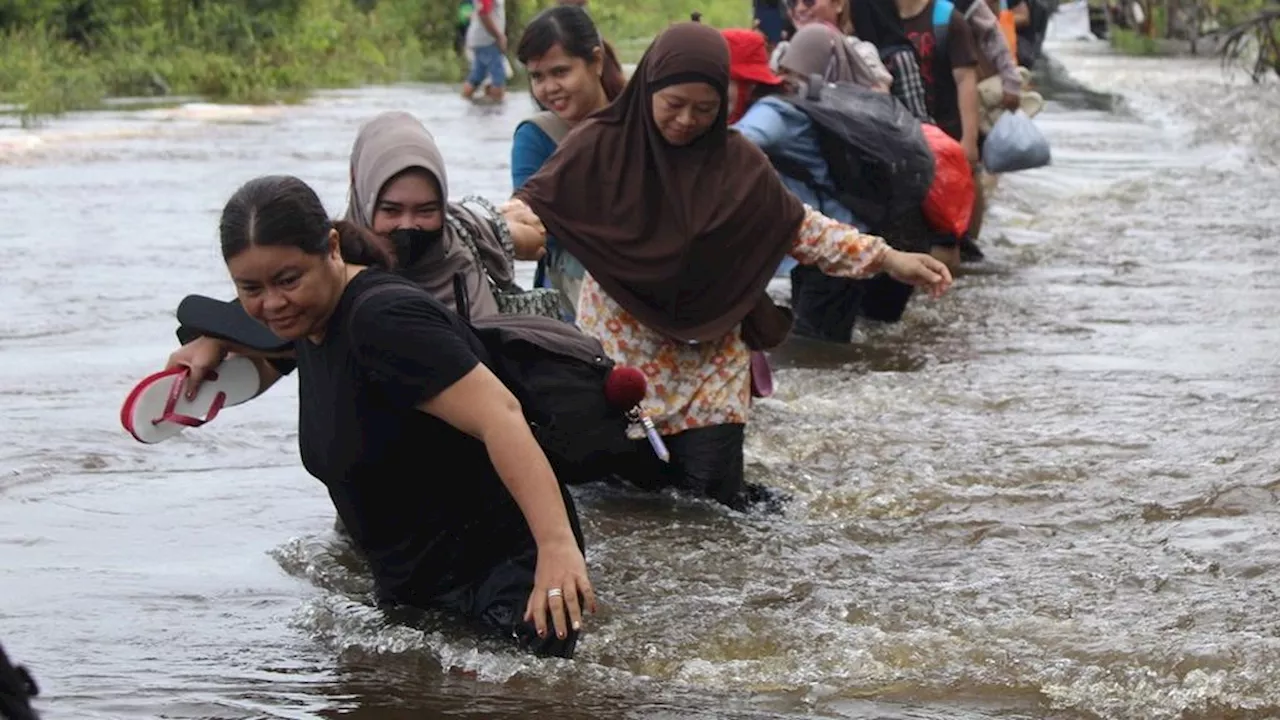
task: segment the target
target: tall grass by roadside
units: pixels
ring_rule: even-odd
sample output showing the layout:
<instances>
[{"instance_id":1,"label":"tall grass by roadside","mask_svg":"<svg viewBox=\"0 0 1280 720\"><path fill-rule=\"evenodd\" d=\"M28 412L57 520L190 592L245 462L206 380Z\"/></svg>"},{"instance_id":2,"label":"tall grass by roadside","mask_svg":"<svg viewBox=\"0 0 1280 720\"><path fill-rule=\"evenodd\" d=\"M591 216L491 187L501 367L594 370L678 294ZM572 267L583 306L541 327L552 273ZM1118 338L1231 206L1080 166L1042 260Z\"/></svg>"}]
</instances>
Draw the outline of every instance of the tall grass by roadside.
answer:
<instances>
[{"instance_id":1,"label":"tall grass by roadside","mask_svg":"<svg viewBox=\"0 0 1280 720\"><path fill-rule=\"evenodd\" d=\"M457 0L0 0L0 103L16 107L26 125L65 111L97 107L107 97L197 95L216 101L255 103L296 101L312 89L405 81L457 81L465 69L453 49L457 20ZM626 60L637 58L650 38L670 22L687 19L693 10L703 13L704 21L722 27L749 25L751 12L748 0L591 0L590 11L606 37L615 43ZM513 46L525 21L555 0L508 0L508 25Z\"/></svg>"}]
</instances>

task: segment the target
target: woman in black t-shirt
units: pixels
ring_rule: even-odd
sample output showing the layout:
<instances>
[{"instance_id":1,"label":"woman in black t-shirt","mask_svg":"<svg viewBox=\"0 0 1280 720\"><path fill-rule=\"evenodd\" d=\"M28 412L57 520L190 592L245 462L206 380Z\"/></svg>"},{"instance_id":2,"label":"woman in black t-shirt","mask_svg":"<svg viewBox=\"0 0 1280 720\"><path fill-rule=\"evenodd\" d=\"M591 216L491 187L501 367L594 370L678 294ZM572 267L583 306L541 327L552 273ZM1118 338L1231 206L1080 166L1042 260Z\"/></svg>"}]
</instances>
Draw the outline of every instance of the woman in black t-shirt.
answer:
<instances>
[{"instance_id":1,"label":"woman in black t-shirt","mask_svg":"<svg viewBox=\"0 0 1280 720\"><path fill-rule=\"evenodd\" d=\"M372 568L381 602L453 611L540 654L572 657L584 610L594 611L595 599L587 575L575 509L532 434L517 399L489 369L490 357L470 326L417 285L377 268L389 259L381 239L346 223L330 221L313 189L294 177L274 176L255 179L241 187L225 206L220 222L221 250L245 311L282 338L291 340L299 379L299 443L304 466L326 486L341 519ZM293 365L256 358L264 391ZM211 364L187 356L183 348L169 362L191 366L191 393ZM220 355L242 349L222 345Z\"/></svg>"}]
</instances>

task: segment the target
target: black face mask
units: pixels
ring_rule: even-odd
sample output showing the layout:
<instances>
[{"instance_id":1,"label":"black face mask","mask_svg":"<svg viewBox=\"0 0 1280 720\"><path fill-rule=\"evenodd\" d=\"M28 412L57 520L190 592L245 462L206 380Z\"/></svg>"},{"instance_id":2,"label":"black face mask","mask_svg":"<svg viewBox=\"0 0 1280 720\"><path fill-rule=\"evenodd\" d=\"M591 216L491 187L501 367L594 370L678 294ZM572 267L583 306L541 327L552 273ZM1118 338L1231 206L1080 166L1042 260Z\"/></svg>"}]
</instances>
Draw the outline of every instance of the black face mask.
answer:
<instances>
[{"instance_id":1,"label":"black face mask","mask_svg":"<svg viewBox=\"0 0 1280 720\"><path fill-rule=\"evenodd\" d=\"M434 263L443 258L444 250L442 241L443 226L439 229L432 231L413 228L407 229L397 229L387 234L391 241L396 254L398 266L404 268L426 263Z\"/></svg>"}]
</instances>

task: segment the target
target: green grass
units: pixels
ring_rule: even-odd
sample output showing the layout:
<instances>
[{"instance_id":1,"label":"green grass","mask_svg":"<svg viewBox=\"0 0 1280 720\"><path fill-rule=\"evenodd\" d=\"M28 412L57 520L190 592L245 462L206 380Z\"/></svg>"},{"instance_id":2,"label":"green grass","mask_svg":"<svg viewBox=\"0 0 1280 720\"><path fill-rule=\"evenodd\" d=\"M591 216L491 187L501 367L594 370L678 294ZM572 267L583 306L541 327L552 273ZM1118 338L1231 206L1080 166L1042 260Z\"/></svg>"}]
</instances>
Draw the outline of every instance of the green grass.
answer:
<instances>
[{"instance_id":1,"label":"green grass","mask_svg":"<svg viewBox=\"0 0 1280 720\"><path fill-rule=\"evenodd\" d=\"M652 37L670 23L688 20L693 11L702 12L702 22L718 28L751 27L751 4L745 0L634 0L590 0L589 9L603 35L631 60L638 59Z\"/></svg>"},{"instance_id":2,"label":"green grass","mask_svg":"<svg viewBox=\"0 0 1280 720\"><path fill-rule=\"evenodd\" d=\"M453 52L453 0L224 0L193 5L189 0L95 0L92 21L78 43L64 5L56 0L30 0L7 6L0 0L0 105L16 106L25 126L68 111L100 107L107 97L193 94L214 102L267 103L298 102L314 89L406 81L459 82L466 68ZM703 21L717 27L748 27L751 20L750 4L743 0L592 0L589 9L603 36L614 44L625 63L637 61L653 36L670 23L686 20L694 10L703 13ZM555 0L510 0L510 43L515 46L522 23ZM25 8L23 15L6 7Z\"/></svg>"},{"instance_id":3,"label":"green grass","mask_svg":"<svg viewBox=\"0 0 1280 720\"><path fill-rule=\"evenodd\" d=\"M654 36L671 23L689 20L692 12L701 12L703 22L718 28L750 27L752 21L751 4L746 0L589 0L588 10L604 38L612 44L624 63L634 63L638 60ZM530 18L541 9L553 6L556 0L539 0L533 3L526 3L526 10L521 12L522 20ZM512 45L518 40L513 33Z\"/></svg>"},{"instance_id":4,"label":"green grass","mask_svg":"<svg viewBox=\"0 0 1280 720\"><path fill-rule=\"evenodd\" d=\"M1139 33L1121 28L1112 27L1109 32L1109 40L1112 47L1125 54L1139 56L1153 56L1162 54L1159 42L1155 39Z\"/></svg>"}]
</instances>

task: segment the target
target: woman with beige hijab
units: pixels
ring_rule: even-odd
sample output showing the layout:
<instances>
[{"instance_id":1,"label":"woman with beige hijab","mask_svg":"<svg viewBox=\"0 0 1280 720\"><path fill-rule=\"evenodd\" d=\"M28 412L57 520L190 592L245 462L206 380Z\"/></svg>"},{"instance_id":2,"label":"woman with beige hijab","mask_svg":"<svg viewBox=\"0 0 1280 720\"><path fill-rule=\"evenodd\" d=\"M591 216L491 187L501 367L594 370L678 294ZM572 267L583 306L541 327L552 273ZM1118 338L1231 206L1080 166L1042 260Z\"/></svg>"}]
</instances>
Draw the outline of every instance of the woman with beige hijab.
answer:
<instances>
[{"instance_id":1,"label":"woman with beige hijab","mask_svg":"<svg viewBox=\"0 0 1280 720\"><path fill-rule=\"evenodd\" d=\"M411 113L397 111L381 113L362 126L353 145L350 167L351 184L346 219L391 239L395 248L398 272L427 289L438 300L466 317L476 319L503 313L559 316L555 291L524 291L515 284L513 259L537 260L544 252L545 232L526 216L504 215L486 199L470 195L457 202L449 202L448 181L444 160L430 132Z\"/></svg>"},{"instance_id":2,"label":"woman with beige hijab","mask_svg":"<svg viewBox=\"0 0 1280 720\"><path fill-rule=\"evenodd\" d=\"M558 298L553 290L523 291L514 281L514 259L536 260L545 253L545 232L537 221L518 211L503 213L482 197L466 197L460 202L449 204L447 175L443 158L430 132L415 118L406 112L385 112L362 125L353 146L350 163L350 188L346 220L391 241L397 272L428 290L438 301L472 321L508 314L558 316ZM180 329L179 336L184 342L183 355L199 366L214 358L212 343L205 337L186 342L190 333ZM250 321L234 299L216 323L227 328L243 328Z\"/></svg>"}]
</instances>

